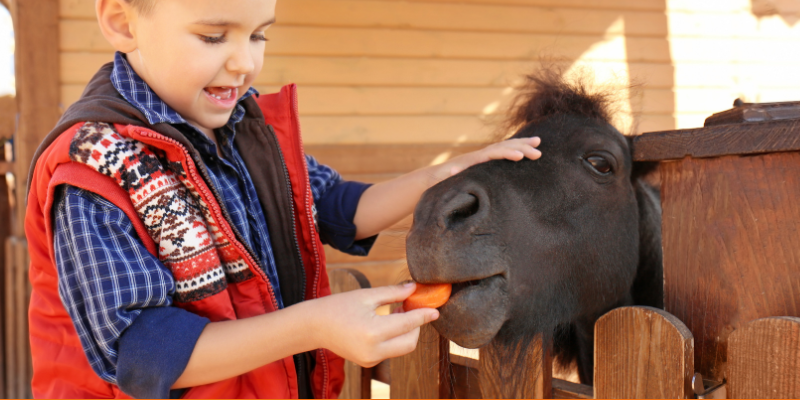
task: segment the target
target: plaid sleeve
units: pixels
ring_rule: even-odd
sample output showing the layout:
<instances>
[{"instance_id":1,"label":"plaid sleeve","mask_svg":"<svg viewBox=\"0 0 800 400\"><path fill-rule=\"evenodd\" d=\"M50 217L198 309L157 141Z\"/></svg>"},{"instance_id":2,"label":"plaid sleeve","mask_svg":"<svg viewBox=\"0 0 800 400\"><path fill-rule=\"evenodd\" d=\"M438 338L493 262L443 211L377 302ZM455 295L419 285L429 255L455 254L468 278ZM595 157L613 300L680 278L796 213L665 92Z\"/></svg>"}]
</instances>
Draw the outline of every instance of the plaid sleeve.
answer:
<instances>
[{"instance_id":1,"label":"plaid sleeve","mask_svg":"<svg viewBox=\"0 0 800 400\"><path fill-rule=\"evenodd\" d=\"M150 397L167 396L169 388L183 371L196 341L208 320L188 312L171 306L175 283L170 271L146 249L139 239L130 220L119 208L96 194L68 185L61 185L56 194L53 216L54 228L54 248L61 300L72 320L89 363L98 376L109 383L116 384L127 394ZM162 393L129 391L123 378L118 375L118 367L129 365L128 358L139 360L147 358L150 365L140 366L136 378L138 383L143 379L149 380L149 388L160 387ZM183 335L169 335L158 342L147 341L141 332L154 330L160 331L179 328ZM130 357L120 347L120 339L124 333L131 349L147 355L136 354ZM169 310L173 321L180 321L180 328L163 319L163 311ZM158 383L166 377L173 382ZM159 326L147 323L158 320ZM130 330L135 321L137 329ZM176 356L173 349L183 353ZM171 337L181 336L177 341Z\"/></svg>"},{"instance_id":2,"label":"plaid sleeve","mask_svg":"<svg viewBox=\"0 0 800 400\"><path fill-rule=\"evenodd\" d=\"M320 163L312 156L305 155L308 167L309 180L315 202L317 202L324 196L327 191L343 180L340 174L328 166Z\"/></svg>"}]
</instances>

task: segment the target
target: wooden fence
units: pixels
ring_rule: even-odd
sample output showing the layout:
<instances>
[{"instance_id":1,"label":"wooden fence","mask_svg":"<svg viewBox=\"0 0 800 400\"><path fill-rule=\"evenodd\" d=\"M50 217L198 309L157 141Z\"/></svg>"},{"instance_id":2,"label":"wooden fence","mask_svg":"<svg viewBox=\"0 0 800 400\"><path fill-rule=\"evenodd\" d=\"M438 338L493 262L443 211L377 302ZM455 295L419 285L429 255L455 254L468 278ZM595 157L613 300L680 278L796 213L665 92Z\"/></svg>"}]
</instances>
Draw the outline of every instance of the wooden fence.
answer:
<instances>
[{"instance_id":1,"label":"wooden fence","mask_svg":"<svg viewBox=\"0 0 800 400\"><path fill-rule=\"evenodd\" d=\"M6 363L5 380L5 397L10 398L32 398L31 387L32 370L28 332L28 305L30 297L30 285L28 277L28 269L29 261L26 241L15 238L9 238L6 243L5 250L6 254L4 279L5 287L5 295L3 300L5 317L4 335L5 339L4 359Z\"/></svg>"},{"instance_id":2,"label":"wooden fence","mask_svg":"<svg viewBox=\"0 0 800 400\"><path fill-rule=\"evenodd\" d=\"M800 317L773 317L755 320L737 329L730 335L728 351L728 374L725 382L708 381L694 371L694 340L692 334L680 320L663 310L639 306L618 308L601 317L595 325L594 386L584 385L553 378L551 370L552 360L547 344L537 339L517 356L525 358L523 363L514 362L514 368L506 368L498 362L500 351L491 345L482 348L477 359L451 353L451 344L428 325L422 328L417 349L410 354L389 361L391 374L386 375L387 364L383 363L375 368L362 368L348 362L346 387L339 398L370 398L369 386L365 380L372 378L390 384L391 398L727 398L800 398ZM334 293L370 286L362 274L355 270L339 269L331 272L330 276Z\"/></svg>"}]
</instances>

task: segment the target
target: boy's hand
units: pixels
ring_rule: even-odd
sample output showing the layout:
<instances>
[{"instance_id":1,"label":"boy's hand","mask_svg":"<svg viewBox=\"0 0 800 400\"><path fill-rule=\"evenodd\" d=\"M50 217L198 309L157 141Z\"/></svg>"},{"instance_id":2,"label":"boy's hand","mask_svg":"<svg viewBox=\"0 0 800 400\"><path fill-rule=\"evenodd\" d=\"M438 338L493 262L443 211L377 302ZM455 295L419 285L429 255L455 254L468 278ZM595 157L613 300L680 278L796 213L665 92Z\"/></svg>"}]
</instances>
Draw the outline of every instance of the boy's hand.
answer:
<instances>
[{"instance_id":1,"label":"boy's hand","mask_svg":"<svg viewBox=\"0 0 800 400\"><path fill-rule=\"evenodd\" d=\"M385 359L399 356L412 352L416 347L421 325L431 322L440 316L436 309L424 308L402 313L395 313L383 316L375 314L379 306L402 301L413 293L416 285L410 284L358 290L329 296L305 303L315 303L316 310L311 318L317 320L318 325L313 331L319 344L337 354L364 367L372 367Z\"/></svg>"},{"instance_id":2,"label":"boy's hand","mask_svg":"<svg viewBox=\"0 0 800 400\"><path fill-rule=\"evenodd\" d=\"M441 178L442 180L449 176L454 175L474 165L492 160L501 159L506 159L514 161L519 161L526 157L532 160L535 160L541 157L541 151L535 148L540 145L541 141L540 137L533 137L531 138L525 138L511 139L492 144L480 150L458 156L443 164L449 175Z\"/></svg>"}]
</instances>

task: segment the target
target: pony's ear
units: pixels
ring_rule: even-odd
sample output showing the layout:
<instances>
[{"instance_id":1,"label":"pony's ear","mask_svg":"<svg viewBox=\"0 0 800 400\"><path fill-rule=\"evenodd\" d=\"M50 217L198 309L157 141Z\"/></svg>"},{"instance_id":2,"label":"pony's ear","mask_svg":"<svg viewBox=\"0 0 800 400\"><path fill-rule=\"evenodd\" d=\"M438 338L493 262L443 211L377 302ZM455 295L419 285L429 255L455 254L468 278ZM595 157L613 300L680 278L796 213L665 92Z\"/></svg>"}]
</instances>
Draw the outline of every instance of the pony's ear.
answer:
<instances>
[{"instance_id":1,"label":"pony's ear","mask_svg":"<svg viewBox=\"0 0 800 400\"><path fill-rule=\"evenodd\" d=\"M659 173L652 174L652 168L649 174L639 174L632 178L632 183L636 196L639 214L639 260L636 276L631 290L631 294L636 305L646 305L663 309L663 273L661 233L661 217L660 194L658 187L648 182L647 178Z\"/></svg>"}]
</instances>

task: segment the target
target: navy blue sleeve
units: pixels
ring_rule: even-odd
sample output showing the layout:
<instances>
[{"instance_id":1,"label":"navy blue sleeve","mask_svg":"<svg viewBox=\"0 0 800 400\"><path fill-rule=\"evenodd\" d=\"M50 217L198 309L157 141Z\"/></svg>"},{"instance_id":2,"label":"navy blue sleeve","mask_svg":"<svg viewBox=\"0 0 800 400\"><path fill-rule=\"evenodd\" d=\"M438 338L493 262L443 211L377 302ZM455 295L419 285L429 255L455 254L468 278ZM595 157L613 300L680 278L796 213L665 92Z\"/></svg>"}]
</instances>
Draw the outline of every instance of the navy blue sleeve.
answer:
<instances>
[{"instance_id":1,"label":"navy blue sleeve","mask_svg":"<svg viewBox=\"0 0 800 400\"><path fill-rule=\"evenodd\" d=\"M116 206L96 194L64 184L57 191L53 209L55 258L59 281L59 295L75 327L88 361L99 377L110 383L118 385L122 391L132 396L153 398L170 396L169 389L184 370L199 335L207 323L207 319L171 306L176 284L171 273L158 259L146 250L127 215ZM153 340L153 334L163 335L159 340Z\"/></svg>"},{"instance_id":2,"label":"navy blue sleeve","mask_svg":"<svg viewBox=\"0 0 800 400\"><path fill-rule=\"evenodd\" d=\"M119 351L120 355L117 366L117 378L119 387L126 393L136 398L170 398L170 389L184 371L198 339L209 320L176 307L144 308L133 325L126 330L119 339Z\"/></svg>"},{"instance_id":3,"label":"navy blue sleeve","mask_svg":"<svg viewBox=\"0 0 800 400\"><path fill-rule=\"evenodd\" d=\"M325 193L316 203L320 235L323 242L341 251L354 255L366 256L377 239L377 235L356 241L356 227L353 221L359 201L364 191L372 185L351 181L341 181L328 189Z\"/></svg>"}]
</instances>

